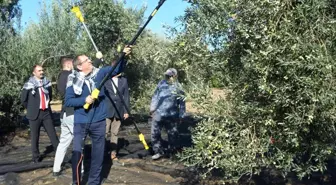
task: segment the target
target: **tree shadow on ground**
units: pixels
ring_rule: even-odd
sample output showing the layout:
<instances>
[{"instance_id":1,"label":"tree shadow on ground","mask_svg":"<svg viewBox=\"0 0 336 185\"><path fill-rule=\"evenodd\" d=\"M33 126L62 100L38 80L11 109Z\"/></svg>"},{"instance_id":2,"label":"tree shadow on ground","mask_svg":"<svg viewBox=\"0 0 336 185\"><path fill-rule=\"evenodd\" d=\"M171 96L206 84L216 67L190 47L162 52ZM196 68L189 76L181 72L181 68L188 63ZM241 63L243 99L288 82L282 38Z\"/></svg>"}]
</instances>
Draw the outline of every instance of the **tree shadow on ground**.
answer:
<instances>
[{"instance_id":1,"label":"tree shadow on ground","mask_svg":"<svg viewBox=\"0 0 336 185\"><path fill-rule=\"evenodd\" d=\"M143 145L138 139L136 130L132 130L133 122L131 121L136 121L140 130L144 131L147 138L147 145L151 146L150 137L150 128L151 120L149 116L143 115L133 115L133 120L130 119L122 123L122 127L128 127L126 131L124 129L124 134L128 129L135 133L130 136L126 135L119 136L118 141L118 159L144 159L149 156L153 154L151 147L150 148L149 150L145 150ZM178 128L180 136L179 139L181 147L192 147L191 128L195 127L199 120L190 115L185 118L179 123ZM101 175L103 181L108 177L110 172L113 165L120 165L120 163L112 161L110 156L111 146L108 138L105 144L104 160ZM90 164L90 152L91 150L89 145L87 150L85 150L86 156L84 160L85 171L88 171ZM152 164L154 171L168 170L161 167L153 165ZM89 175L85 173L83 177L83 182L86 183ZM168 142L164 139L162 142L164 148L168 147ZM178 174L174 172L171 175ZM170 155L165 157L171 157Z\"/></svg>"},{"instance_id":2,"label":"tree shadow on ground","mask_svg":"<svg viewBox=\"0 0 336 185\"><path fill-rule=\"evenodd\" d=\"M147 156L153 154L151 147L150 137L151 117L147 115L141 114L133 115L133 118L125 121L121 124L124 126L132 126L135 119L139 123L145 124L147 127L147 143L150 148L147 152L142 145L138 140L131 139L124 137L120 137L118 141L119 146L121 153L122 158L142 158ZM177 123L177 127L179 134L178 141L179 147L183 148L192 146L192 135L191 130L204 118L198 118L192 115L188 115L181 119L181 123ZM161 143L164 149L168 147L166 132L163 128L162 132L162 136L163 140L162 139Z\"/></svg>"},{"instance_id":3,"label":"tree shadow on ground","mask_svg":"<svg viewBox=\"0 0 336 185\"><path fill-rule=\"evenodd\" d=\"M197 117L189 114L182 119L181 118L181 123L177 123L177 127L179 134L180 145L183 147L190 147L192 146L192 142L191 135L192 135L191 131L197 124L198 123L203 119L205 119L201 117ZM139 123L147 123L147 124L150 128L151 124L151 117L147 115L141 114L135 114L132 119L126 120L122 123L124 127L125 126L129 126L133 125L132 121L135 120ZM163 132L165 132L164 129Z\"/></svg>"},{"instance_id":4,"label":"tree shadow on ground","mask_svg":"<svg viewBox=\"0 0 336 185\"><path fill-rule=\"evenodd\" d=\"M5 114L0 116L0 146L4 146L10 144L16 134L17 128L20 124L22 121L20 120L22 119L21 116L18 116L12 117L9 115L7 115ZM19 121L20 123L18 123Z\"/></svg>"}]
</instances>

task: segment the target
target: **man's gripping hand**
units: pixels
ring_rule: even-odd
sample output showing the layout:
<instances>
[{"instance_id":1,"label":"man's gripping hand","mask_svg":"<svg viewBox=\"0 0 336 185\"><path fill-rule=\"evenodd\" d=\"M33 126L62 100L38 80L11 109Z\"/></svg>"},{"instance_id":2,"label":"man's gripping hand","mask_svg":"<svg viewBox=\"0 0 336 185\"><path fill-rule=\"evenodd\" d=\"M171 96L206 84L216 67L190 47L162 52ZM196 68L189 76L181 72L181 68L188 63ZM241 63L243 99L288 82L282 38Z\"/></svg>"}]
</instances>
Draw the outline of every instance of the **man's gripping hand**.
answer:
<instances>
[{"instance_id":1,"label":"man's gripping hand","mask_svg":"<svg viewBox=\"0 0 336 185\"><path fill-rule=\"evenodd\" d=\"M96 58L98 59L102 59L103 57L103 55L99 50L96 54Z\"/></svg>"},{"instance_id":2,"label":"man's gripping hand","mask_svg":"<svg viewBox=\"0 0 336 185\"><path fill-rule=\"evenodd\" d=\"M125 48L123 50L123 51L125 54L125 56L128 56L132 51L132 47L134 46L130 45L129 45L125 46Z\"/></svg>"}]
</instances>

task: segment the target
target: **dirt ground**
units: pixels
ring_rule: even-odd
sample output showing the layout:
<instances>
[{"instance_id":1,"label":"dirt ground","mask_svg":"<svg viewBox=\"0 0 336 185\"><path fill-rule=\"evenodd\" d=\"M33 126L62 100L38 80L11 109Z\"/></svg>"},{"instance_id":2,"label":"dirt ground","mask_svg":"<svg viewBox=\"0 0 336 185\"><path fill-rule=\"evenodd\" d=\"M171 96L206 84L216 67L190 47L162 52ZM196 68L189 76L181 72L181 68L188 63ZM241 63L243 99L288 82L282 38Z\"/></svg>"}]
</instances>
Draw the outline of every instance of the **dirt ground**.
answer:
<instances>
[{"instance_id":1,"label":"dirt ground","mask_svg":"<svg viewBox=\"0 0 336 185\"><path fill-rule=\"evenodd\" d=\"M120 154L118 162L112 162L110 158L110 154L105 153L103 170L102 169L103 184L110 185L137 185L141 184L146 185L171 185L184 184L190 182L189 178L183 165L178 162L174 156L167 156L156 161L151 160L151 152L144 149L143 145L139 142L137 134L131 122L124 122L119 134ZM0 185L10 184L39 185L45 184L56 185L67 185L72 183L72 173L70 161L72 146L69 147L63 165L62 175L56 178L52 176L52 167L55 153L50 150L50 141L45 131L41 127L40 144L40 151L44 156L42 162L35 164L31 163L30 137L28 128L17 132L10 144L0 148ZM138 126L146 138L147 143L150 145L150 125L148 121L148 117L137 116L133 119L137 120ZM188 126L195 125L194 120L190 120L192 121L180 126L182 140L186 143L185 146L191 146L191 136ZM85 152L89 154L84 159L85 171L88 172L90 161L89 152L90 154L90 137L87 138ZM54 115L56 126L57 135L61 134L58 120L59 113L55 112ZM85 173L83 179L87 179L89 174ZM53 105L53 110L57 110L58 105ZM163 138L167 137L164 132Z\"/></svg>"},{"instance_id":2,"label":"dirt ground","mask_svg":"<svg viewBox=\"0 0 336 185\"><path fill-rule=\"evenodd\" d=\"M62 107L61 101L53 101L49 104L51 104L51 109L55 112L60 112Z\"/></svg>"}]
</instances>

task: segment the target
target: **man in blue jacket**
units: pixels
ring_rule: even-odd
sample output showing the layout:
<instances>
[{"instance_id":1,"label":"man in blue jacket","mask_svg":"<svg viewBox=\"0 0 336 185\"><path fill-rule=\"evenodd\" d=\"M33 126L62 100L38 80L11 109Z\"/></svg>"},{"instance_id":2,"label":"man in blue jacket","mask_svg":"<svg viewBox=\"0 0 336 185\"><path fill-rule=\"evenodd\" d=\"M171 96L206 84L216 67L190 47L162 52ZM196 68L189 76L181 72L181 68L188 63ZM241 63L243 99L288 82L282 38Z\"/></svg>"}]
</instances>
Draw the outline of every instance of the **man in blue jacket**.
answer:
<instances>
[{"instance_id":1,"label":"man in blue jacket","mask_svg":"<svg viewBox=\"0 0 336 185\"><path fill-rule=\"evenodd\" d=\"M169 68L164 74L165 75L165 79L159 82L152 98L150 109L150 114L152 115L151 138L152 145L154 153L155 153L152 157L153 160L159 159L164 153L161 143L161 131L163 127L166 129L168 136L169 149L168 152L174 152L178 144L177 120L183 118L186 110L185 105L185 94L180 84L177 80L177 70L173 68Z\"/></svg>"},{"instance_id":2,"label":"man in blue jacket","mask_svg":"<svg viewBox=\"0 0 336 185\"><path fill-rule=\"evenodd\" d=\"M104 155L106 121L105 123L106 115L106 108L104 102L106 96L103 89L101 90L97 100L95 100L91 97L91 93L113 67L110 66L99 69L94 67L91 60L85 55L79 55L74 60L74 66L78 70L69 75L65 98L65 107L74 107L74 134L73 147L72 162L73 184L80 184L81 175L82 149L82 141L85 135L85 131L91 137L92 143L91 162L88 183L90 185L100 184L101 181L100 176ZM124 60L117 66L112 75L112 77L122 72L127 62ZM132 47L126 46L123 51L126 55L129 55ZM91 104L90 108L86 111L83 107L86 103Z\"/></svg>"}]
</instances>

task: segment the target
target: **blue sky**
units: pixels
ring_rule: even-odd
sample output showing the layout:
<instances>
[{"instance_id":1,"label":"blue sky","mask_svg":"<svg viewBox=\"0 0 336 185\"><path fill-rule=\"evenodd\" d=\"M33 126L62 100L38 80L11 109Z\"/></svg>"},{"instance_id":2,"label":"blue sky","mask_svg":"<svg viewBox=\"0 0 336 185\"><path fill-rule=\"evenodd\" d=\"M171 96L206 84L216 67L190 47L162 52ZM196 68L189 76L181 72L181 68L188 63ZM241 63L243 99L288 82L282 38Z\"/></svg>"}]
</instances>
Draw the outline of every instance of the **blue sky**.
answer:
<instances>
[{"instance_id":1,"label":"blue sky","mask_svg":"<svg viewBox=\"0 0 336 185\"><path fill-rule=\"evenodd\" d=\"M148 24L147 28L151 29L155 33L160 35L164 35L164 29L161 27L165 24L173 26L179 26L175 22L176 17L184 14L184 11L188 4L186 1L180 0L167 0L165 2L149 24ZM21 21L24 28L26 23L30 21L37 22L38 20L38 13L40 9L40 2L50 2L50 0L20 0L19 4L21 5L22 13ZM143 5L147 5L147 9L145 13L145 17L147 18L153 10L158 4L159 0L123 0L126 1L126 6L131 7L135 7L139 8Z\"/></svg>"}]
</instances>

